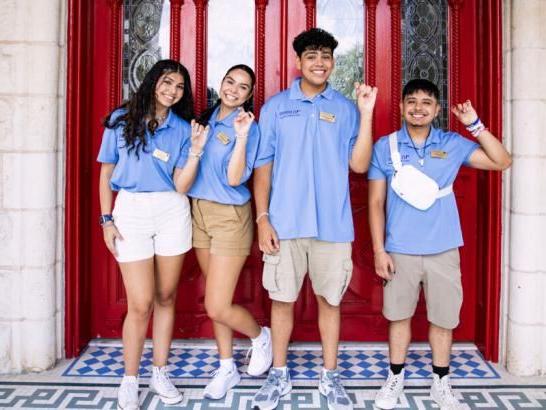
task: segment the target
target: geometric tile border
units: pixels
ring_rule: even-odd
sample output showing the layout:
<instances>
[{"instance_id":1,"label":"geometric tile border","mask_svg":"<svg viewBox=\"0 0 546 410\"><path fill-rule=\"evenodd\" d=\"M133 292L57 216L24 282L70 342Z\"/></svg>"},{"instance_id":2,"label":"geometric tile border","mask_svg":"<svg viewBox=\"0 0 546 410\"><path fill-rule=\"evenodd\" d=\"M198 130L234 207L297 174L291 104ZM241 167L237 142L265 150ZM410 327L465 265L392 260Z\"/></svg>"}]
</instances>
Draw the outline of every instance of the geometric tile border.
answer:
<instances>
[{"instance_id":1,"label":"geometric tile border","mask_svg":"<svg viewBox=\"0 0 546 410\"><path fill-rule=\"evenodd\" d=\"M62 376L77 377L121 377L123 373L123 362L122 347L95 344L87 347L78 358L74 359L64 372ZM388 358L385 350L340 350L338 357L338 368L344 380L379 380L387 378ZM203 348L172 348L168 362L169 375L175 380L192 379L208 379L218 365L218 357L215 349ZM499 375L489 363L485 361L478 350L453 350L450 366L451 379L500 379ZM317 350L308 350L303 349L288 351L288 364L292 380L318 380L322 363L321 352ZM410 350L405 367L406 379L431 379L431 350ZM152 350L145 347L139 375L144 378L150 377L152 362ZM246 374L245 350L234 350L234 357L244 379L254 379Z\"/></svg>"},{"instance_id":2,"label":"geometric tile border","mask_svg":"<svg viewBox=\"0 0 546 410\"><path fill-rule=\"evenodd\" d=\"M116 387L93 385L82 383L70 386L53 386L36 383L29 384L0 382L0 408L47 409L116 409ZM454 392L467 409L546 409L546 386L498 386L494 389L484 386L474 386L470 387L454 386ZM206 409L225 410L249 410L251 400L255 391L253 388L233 388L223 399L212 401L201 399L202 389L197 389L186 386L180 386L184 395L183 401L178 405L165 407L160 403L156 395L150 393L147 387L141 385L140 392L141 409L165 409L200 410ZM324 399L318 392L317 388L299 388L295 387L291 393L283 398L277 408L279 410L327 409ZM428 409L437 408L430 400L428 387L406 388L396 409ZM354 403L356 410L373 409L373 401L378 388L354 388L348 387L347 391Z\"/></svg>"}]
</instances>

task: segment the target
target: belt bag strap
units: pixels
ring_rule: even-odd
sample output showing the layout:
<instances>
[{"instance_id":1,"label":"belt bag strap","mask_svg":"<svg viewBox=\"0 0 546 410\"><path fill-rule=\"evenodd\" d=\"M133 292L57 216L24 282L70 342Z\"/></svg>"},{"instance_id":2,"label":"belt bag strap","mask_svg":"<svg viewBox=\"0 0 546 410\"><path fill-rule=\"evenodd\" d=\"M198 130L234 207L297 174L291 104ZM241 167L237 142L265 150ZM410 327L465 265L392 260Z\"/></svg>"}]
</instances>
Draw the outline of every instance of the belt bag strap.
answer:
<instances>
[{"instance_id":1,"label":"belt bag strap","mask_svg":"<svg viewBox=\"0 0 546 410\"><path fill-rule=\"evenodd\" d=\"M391 160L393 164L395 171L399 171L402 167L401 157L398 148L397 131L393 131L389 136L389 141ZM453 185L451 184L439 190L436 197L438 199L447 196L453 192Z\"/></svg>"}]
</instances>

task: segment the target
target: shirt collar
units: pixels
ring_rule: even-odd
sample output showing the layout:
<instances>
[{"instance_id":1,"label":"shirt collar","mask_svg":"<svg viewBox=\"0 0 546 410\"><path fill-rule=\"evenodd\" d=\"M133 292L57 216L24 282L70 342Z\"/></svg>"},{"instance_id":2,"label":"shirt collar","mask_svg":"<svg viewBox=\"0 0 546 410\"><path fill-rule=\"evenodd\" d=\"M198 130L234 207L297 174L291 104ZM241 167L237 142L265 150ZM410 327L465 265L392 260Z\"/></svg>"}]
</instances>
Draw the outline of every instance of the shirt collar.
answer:
<instances>
[{"instance_id":1,"label":"shirt collar","mask_svg":"<svg viewBox=\"0 0 546 410\"><path fill-rule=\"evenodd\" d=\"M174 127L175 125L176 117L175 119L175 114L169 108L168 112L167 117L163 123L156 129L158 130L167 127Z\"/></svg>"},{"instance_id":2,"label":"shirt collar","mask_svg":"<svg viewBox=\"0 0 546 410\"><path fill-rule=\"evenodd\" d=\"M306 100L312 100L302 92L301 87L301 77L298 77L292 82L289 93L289 99ZM312 98L314 99L320 96L330 100L334 97L334 90L328 82L325 89L314 97Z\"/></svg>"},{"instance_id":3,"label":"shirt collar","mask_svg":"<svg viewBox=\"0 0 546 410\"><path fill-rule=\"evenodd\" d=\"M233 124L234 120L238 113L238 109L236 109L221 120L216 119L219 113L220 107L219 105L213 112L210 118L209 122L211 125L213 127L219 124L221 124L228 127L233 127Z\"/></svg>"},{"instance_id":4,"label":"shirt collar","mask_svg":"<svg viewBox=\"0 0 546 410\"><path fill-rule=\"evenodd\" d=\"M398 138L399 142L406 144L411 144L410 138L406 123L404 121L402 128L398 134ZM439 143L441 134L440 129L431 126L430 132L427 143L430 144L435 143Z\"/></svg>"}]
</instances>

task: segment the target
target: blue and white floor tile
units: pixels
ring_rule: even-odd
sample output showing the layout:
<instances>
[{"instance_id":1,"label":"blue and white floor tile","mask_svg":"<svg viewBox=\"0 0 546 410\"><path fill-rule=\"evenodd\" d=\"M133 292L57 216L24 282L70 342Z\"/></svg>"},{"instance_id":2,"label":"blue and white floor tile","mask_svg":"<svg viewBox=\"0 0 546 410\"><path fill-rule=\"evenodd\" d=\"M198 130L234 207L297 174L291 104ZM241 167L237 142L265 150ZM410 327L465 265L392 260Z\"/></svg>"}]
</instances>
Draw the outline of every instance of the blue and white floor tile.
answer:
<instances>
[{"instance_id":1,"label":"blue and white floor tile","mask_svg":"<svg viewBox=\"0 0 546 410\"><path fill-rule=\"evenodd\" d=\"M33 409L115 409L117 388L123 371L121 348L117 343L92 342L79 358L63 361L52 370L44 373L0 377L0 409L14 408ZM471 346L455 346L451 367L453 388L467 409L546 409L546 378L517 378L506 373L503 369L484 360L477 350ZM211 409L219 410L226 409L248 410L254 393L263 381L263 377L253 378L244 375L241 383L222 400L212 401L202 399L203 388L209 380L209 373L217 366L217 356L211 342L199 343L177 343L174 347L168 364L174 382L184 393L183 403L167 408L196 410ZM387 362L385 346L374 346L353 344L341 346L339 362L344 384L355 403L355 409L373 409L373 399L386 374ZM316 345L295 344L289 354L294 387L293 392L281 401L278 410L327 409L326 404L316 388L321 364L320 351ZM412 346L407 363L408 377L405 392L397 409L430 409L437 408L429 399L430 371L430 352L422 346ZM151 352L147 349L142 362L140 394L142 409L166 409L148 389L151 360ZM241 371L245 370L246 345L237 345L236 356Z\"/></svg>"}]
</instances>

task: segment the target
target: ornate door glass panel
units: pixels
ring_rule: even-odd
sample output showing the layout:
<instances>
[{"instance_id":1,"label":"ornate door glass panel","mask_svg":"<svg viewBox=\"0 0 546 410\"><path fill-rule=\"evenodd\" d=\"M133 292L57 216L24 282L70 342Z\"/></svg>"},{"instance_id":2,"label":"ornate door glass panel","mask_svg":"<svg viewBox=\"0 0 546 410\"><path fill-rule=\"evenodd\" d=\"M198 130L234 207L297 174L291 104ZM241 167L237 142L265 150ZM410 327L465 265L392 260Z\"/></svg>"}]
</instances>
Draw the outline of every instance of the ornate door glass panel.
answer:
<instances>
[{"instance_id":1,"label":"ornate door glass panel","mask_svg":"<svg viewBox=\"0 0 546 410\"><path fill-rule=\"evenodd\" d=\"M207 74L207 102L209 107L217 100L220 84L227 70L232 66L238 64L245 64L254 69L254 39L255 25L253 0L211 0L208 4Z\"/></svg>"},{"instance_id":2,"label":"ornate door glass panel","mask_svg":"<svg viewBox=\"0 0 546 410\"><path fill-rule=\"evenodd\" d=\"M442 107L439 117L434 125L446 129L448 116L448 80L447 76L448 66L447 39L447 0L406 0L403 5L402 14L402 25L403 45L402 50L403 72L403 86L411 79L416 78L428 79L438 86L440 93L440 102Z\"/></svg>"},{"instance_id":3,"label":"ornate door glass panel","mask_svg":"<svg viewBox=\"0 0 546 410\"><path fill-rule=\"evenodd\" d=\"M124 0L123 7L123 58L122 81L122 95L124 100L128 99L137 89L149 69L158 61L169 57L170 33L170 0Z\"/></svg>"},{"instance_id":4,"label":"ornate door glass panel","mask_svg":"<svg viewBox=\"0 0 546 410\"><path fill-rule=\"evenodd\" d=\"M347 97L353 99L355 99L353 81L361 81L363 77L363 54L364 24L364 1L360 0L318 0L317 5L317 26L326 30L335 36L339 43L338 47L335 51L336 67L329 81L332 86Z\"/></svg>"}]
</instances>

